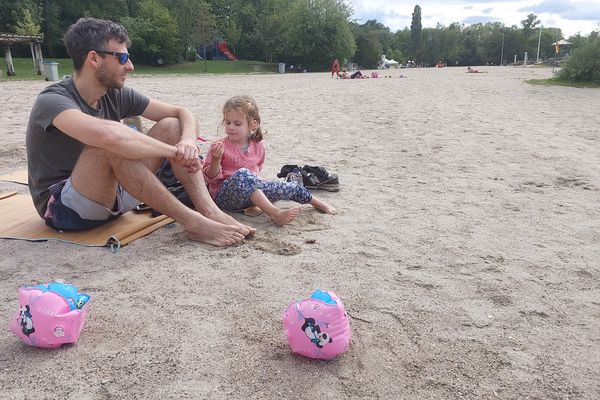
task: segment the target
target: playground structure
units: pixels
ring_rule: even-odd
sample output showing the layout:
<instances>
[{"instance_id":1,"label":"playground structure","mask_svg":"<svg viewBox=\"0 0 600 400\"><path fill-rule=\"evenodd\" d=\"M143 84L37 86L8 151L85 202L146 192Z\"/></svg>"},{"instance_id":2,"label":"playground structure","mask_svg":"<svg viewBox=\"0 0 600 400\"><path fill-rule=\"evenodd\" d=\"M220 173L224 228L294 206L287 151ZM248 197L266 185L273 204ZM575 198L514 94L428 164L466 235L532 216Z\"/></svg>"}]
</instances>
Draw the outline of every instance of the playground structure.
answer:
<instances>
[{"instance_id":1,"label":"playground structure","mask_svg":"<svg viewBox=\"0 0 600 400\"><path fill-rule=\"evenodd\" d=\"M31 51L34 66L35 66L38 75L42 75L44 73L43 64L43 58L41 48L41 44L43 41L44 35L20 35L9 33L0 33L0 44L4 45L4 51L7 68L7 76L15 76L15 71L12 58L10 45L20 43L29 43Z\"/></svg>"},{"instance_id":2,"label":"playground structure","mask_svg":"<svg viewBox=\"0 0 600 400\"><path fill-rule=\"evenodd\" d=\"M207 45L201 46L198 49L198 53L202 55L209 60L226 60L237 61L237 58L229 49L226 42L221 40L216 40L212 43Z\"/></svg>"}]
</instances>

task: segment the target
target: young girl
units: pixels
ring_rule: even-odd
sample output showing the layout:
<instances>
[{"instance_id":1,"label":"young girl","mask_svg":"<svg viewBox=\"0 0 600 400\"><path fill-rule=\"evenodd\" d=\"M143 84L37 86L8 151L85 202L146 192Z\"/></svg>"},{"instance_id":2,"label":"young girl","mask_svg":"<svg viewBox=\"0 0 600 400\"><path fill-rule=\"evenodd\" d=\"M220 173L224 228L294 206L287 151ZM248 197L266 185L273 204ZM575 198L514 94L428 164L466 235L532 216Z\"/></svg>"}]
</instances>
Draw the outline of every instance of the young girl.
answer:
<instances>
[{"instance_id":1,"label":"young girl","mask_svg":"<svg viewBox=\"0 0 600 400\"><path fill-rule=\"evenodd\" d=\"M216 203L220 208L228 210L241 210L254 205L259 207L277 224L282 225L290 223L300 213L300 208L280 209L272 204L280 200L291 200L301 204L309 204L325 213L335 214L336 210L328 204L312 196L308 190L294 182L268 181L259 176L265 160L265 150L262 142L263 136L260 125L261 121L258 108L254 100L248 96L235 96L227 101L223 108L223 125L225 129L226 137L215 142L211 145L204 163L204 173L209 186L209 190Z\"/></svg>"}]
</instances>

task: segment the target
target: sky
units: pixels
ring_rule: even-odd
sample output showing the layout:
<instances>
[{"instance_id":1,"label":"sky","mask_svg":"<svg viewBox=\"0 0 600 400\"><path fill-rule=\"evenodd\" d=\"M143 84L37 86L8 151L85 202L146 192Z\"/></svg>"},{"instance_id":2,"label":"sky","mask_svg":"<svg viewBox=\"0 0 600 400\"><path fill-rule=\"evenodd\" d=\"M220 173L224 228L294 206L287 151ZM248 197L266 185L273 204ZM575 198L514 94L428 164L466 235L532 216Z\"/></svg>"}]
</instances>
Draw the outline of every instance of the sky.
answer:
<instances>
[{"instance_id":1,"label":"sky","mask_svg":"<svg viewBox=\"0 0 600 400\"><path fill-rule=\"evenodd\" d=\"M414 8L417 4L421 7L422 23L423 28L434 28L438 22L446 26L454 22L458 22L467 25L490 22L501 22L507 26L516 25L520 27L522 21L531 13L535 14L544 26L560 28L565 38L578 33L586 35L595 30L600 30L600 0L433 0L429 1L381 0L350 0L354 12L352 19L361 24L370 19L374 19L388 27L393 32L407 27L410 29Z\"/></svg>"}]
</instances>

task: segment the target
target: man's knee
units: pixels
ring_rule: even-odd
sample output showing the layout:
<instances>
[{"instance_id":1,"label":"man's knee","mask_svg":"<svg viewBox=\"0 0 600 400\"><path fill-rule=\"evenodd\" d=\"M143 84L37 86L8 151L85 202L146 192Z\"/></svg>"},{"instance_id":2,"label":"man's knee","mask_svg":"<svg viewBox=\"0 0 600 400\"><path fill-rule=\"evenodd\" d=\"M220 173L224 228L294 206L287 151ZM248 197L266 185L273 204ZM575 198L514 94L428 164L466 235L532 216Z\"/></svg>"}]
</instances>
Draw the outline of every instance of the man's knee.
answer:
<instances>
[{"instance_id":1,"label":"man's knee","mask_svg":"<svg viewBox=\"0 0 600 400\"><path fill-rule=\"evenodd\" d=\"M158 140L171 144L175 144L180 141L181 135L181 127L178 118L168 117L160 120L152 127L148 133L148 135Z\"/></svg>"}]
</instances>

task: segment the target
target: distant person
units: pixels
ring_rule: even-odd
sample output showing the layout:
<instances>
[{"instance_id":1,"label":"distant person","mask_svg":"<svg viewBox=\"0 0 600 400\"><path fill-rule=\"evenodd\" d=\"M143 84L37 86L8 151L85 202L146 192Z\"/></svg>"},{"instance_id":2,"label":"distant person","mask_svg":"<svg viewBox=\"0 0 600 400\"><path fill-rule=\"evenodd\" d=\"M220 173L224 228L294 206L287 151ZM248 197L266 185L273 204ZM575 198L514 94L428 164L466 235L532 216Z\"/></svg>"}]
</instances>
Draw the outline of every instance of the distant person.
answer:
<instances>
[{"instance_id":1,"label":"distant person","mask_svg":"<svg viewBox=\"0 0 600 400\"><path fill-rule=\"evenodd\" d=\"M198 129L194 115L185 108L153 100L124 85L128 75L134 68L128 52L129 38L126 30L118 23L91 18L81 18L67 29L64 38L65 46L72 59L75 71L72 77L46 87L38 96L31 112L26 134L29 186L35 207L48 226L58 230L86 230L105 224L143 202L160 212L171 217L184 226L190 239L217 246L234 245L256 230L239 223L219 209L211 198L206 188L198 155L197 139ZM196 210L190 209L173 196L155 175L165 158L169 160L176 175L193 201ZM157 123L145 135L121 123L121 119L140 115Z\"/></svg>"},{"instance_id":2,"label":"distant person","mask_svg":"<svg viewBox=\"0 0 600 400\"><path fill-rule=\"evenodd\" d=\"M332 66L332 70L331 77L333 78L335 74L339 74L340 70L340 64L338 59L337 58L333 61Z\"/></svg>"},{"instance_id":3,"label":"distant person","mask_svg":"<svg viewBox=\"0 0 600 400\"><path fill-rule=\"evenodd\" d=\"M344 68L342 71L338 73L338 77L341 79L366 79L367 77L360 71L359 70L349 75L348 74Z\"/></svg>"},{"instance_id":4,"label":"distant person","mask_svg":"<svg viewBox=\"0 0 600 400\"><path fill-rule=\"evenodd\" d=\"M487 71L480 71L476 69L474 69L469 66L468 65L466 73L467 72L468 73L487 73Z\"/></svg>"},{"instance_id":5,"label":"distant person","mask_svg":"<svg viewBox=\"0 0 600 400\"><path fill-rule=\"evenodd\" d=\"M309 204L327 214L336 214L336 209L313 196L307 189L295 182L269 181L259 176L265 160L265 150L262 142L263 134L258 106L250 96L236 96L229 99L223 107L223 121L226 137L215 142L210 147L203 168L209 186L209 190L217 205L223 209L235 211L257 206L262 210L278 225L290 224L300 212L300 208L279 209L273 203L282 200L289 200L302 204Z\"/></svg>"}]
</instances>

